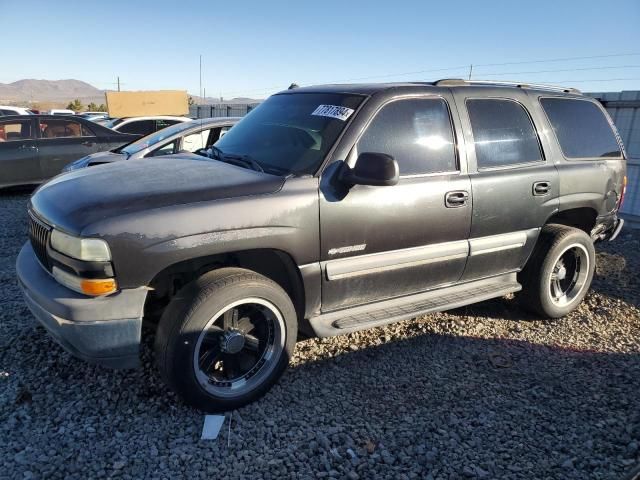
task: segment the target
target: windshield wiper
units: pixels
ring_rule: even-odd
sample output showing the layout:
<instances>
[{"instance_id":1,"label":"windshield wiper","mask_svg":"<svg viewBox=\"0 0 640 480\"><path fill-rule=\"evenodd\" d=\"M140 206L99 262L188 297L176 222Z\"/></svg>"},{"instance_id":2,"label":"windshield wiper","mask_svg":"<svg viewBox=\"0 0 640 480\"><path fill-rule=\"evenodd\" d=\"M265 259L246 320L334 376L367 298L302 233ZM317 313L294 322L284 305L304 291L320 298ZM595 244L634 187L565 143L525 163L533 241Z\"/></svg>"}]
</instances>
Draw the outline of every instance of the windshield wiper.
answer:
<instances>
[{"instance_id":1,"label":"windshield wiper","mask_svg":"<svg viewBox=\"0 0 640 480\"><path fill-rule=\"evenodd\" d=\"M264 173L263 167L256 161L248 155L224 154L223 153L222 160L223 161L241 166L248 166L254 170Z\"/></svg>"},{"instance_id":2,"label":"windshield wiper","mask_svg":"<svg viewBox=\"0 0 640 480\"><path fill-rule=\"evenodd\" d=\"M259 172L264 173L263 167L249 155L245 155L225 153L219 148L213 145L211 145L206 152L208 157L217 160L243 167L248 167Z\"/></svg>"}]
</instances>

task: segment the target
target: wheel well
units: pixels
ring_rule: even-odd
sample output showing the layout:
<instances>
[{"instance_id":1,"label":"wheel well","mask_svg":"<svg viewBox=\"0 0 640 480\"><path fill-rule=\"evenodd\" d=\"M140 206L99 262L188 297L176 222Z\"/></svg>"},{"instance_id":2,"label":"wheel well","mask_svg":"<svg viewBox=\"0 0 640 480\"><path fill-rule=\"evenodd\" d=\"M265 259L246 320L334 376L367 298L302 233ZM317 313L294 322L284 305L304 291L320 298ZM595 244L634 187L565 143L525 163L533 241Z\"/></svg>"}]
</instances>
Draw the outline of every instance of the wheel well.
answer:
<instances>
[{"instance_id":1,"label":"wheel well","mask_svg":"<svg viewBox=\"0 0 640 480\"><path fill-rule=\"evenodd\" d=\"M547 220L546 224L560 224L581 229L590 235L596 223L597 213L594 209L586 207L581 207L558 212L552 216Z\"/></svg>"},{"instance_id":2,"label":"wheel well","mask_svg":"<svg viewBox=\"0 0 640 480\"><path fill-rule=\"evenodd\" d=\"M273 249L254 249L186 260L170 266L159 272L149 284L151 288L145 304L144 316L146 320L157 322L164 309L171 299L182 287L205 273L214 269L231 266L243 268L254 271L272 280L282 287L290 297L298 315L299 320L303 318L305 302L303 285L301 276L296 264L291 256L285 252Z\"/></svg>"}]
</instances>

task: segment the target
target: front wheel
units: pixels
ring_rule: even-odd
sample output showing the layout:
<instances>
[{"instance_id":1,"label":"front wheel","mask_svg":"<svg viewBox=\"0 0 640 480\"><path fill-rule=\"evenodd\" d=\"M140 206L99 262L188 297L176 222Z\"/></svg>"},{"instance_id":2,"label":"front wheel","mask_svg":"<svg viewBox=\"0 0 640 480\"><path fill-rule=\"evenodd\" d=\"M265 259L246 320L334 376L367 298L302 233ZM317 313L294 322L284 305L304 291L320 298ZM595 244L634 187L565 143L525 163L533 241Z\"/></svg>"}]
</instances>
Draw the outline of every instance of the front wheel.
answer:
<instances>
[{"instance_id":1,"label":"front wheel","mask_svg":"<svg viewBox=\"0 0 640 480\"><path fill-rule=\"evenodd\" d=\"M592 282L595 266L595 250L591 238L582 230L562 225L548 225L543 228L533 253L527 264L519 276L523 289L519 296L520 302L527 308L539 314L553 318L565 316L576 308L585 296Z\"/></svg>"},{"instance_id":2,"label":"front wheel","mask_svg":"<svg viewBox=\"0 0 640 480\"><path fill-rule=\"evenodd\" d=\"M237 268L225 268L210 272L184 287L173 299L163 314L158 327L155 345L157 361L161 372L171 387L179 393L189 404L208 412L218 412L237 408L258 399L275 383L287 366L295 345L297 326L296 312L289 297L280 286L263 276L251 271Z\"/></svg>"}]
</instances>

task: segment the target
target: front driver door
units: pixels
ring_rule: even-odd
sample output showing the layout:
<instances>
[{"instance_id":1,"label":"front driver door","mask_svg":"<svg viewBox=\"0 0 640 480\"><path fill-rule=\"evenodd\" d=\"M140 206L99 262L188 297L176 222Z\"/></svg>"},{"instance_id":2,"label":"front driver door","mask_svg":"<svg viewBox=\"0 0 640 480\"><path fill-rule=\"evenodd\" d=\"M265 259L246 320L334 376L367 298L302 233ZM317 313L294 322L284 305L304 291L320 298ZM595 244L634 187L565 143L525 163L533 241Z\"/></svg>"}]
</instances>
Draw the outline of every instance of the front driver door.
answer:
<instances>
[{"instance_id":1,"label":"front driver door","mask_svg":"<svg viewBox=\"0 0 640 480\"><path fill-rule=\"evenodd\" d=\"M35 139L35 123L34 119L22 120L13 120L6 118L0 121L0 187L15 185L37 184L43 179L38 158L38 150Z\"/></svg>"},{"instance_id":2,"label":"front driver door","mask_svg":"<svg viewBox=\"0 0 640 480\"><path fill-rule=\"evenodd\" d=\"M394 98L375 110L369 123L349 154L348 163L354 165L358 152L377 152L392 155L399 164L400 179L398 185L378 187L356 185L345 192L331 189L336 172L330 166L322 177L320 198L322 287L322 312L328 311L422 291L458 281L462 275L468 255L468 237L472 212L470 183L464 163L457 158L456 136L450 110L451 98L446 94L442 96L406 97Z\"/></svg>"}]
</instances>

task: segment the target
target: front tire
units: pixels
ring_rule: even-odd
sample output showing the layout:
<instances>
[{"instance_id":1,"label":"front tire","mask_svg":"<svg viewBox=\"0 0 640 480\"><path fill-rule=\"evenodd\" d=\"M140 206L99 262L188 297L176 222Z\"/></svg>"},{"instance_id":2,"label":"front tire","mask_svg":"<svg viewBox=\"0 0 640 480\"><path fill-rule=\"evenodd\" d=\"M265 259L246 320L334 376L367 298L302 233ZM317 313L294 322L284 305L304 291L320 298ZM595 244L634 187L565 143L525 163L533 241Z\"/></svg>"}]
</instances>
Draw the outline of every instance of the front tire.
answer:
<instances>
[{"instance_id":1,"label":"front tire","mask_svg":"<svg viewBox=\"0 0 640 480\"><path fill-rule=\"evenodd\" d=\"M595 250L591 238L582 230L562 225L546 225L541 232L533 253L519 277L523 289L519 296L520 303L526 308L541 315L552 318L558 318L566 315L575 309L583 299L588 291L593 278L595 267Z\"/></svg>"},{"instance_id":2,"label":"front tire","mask_svg":"<svg viewBox=\"0 0 640 480\"><path fill-rule=\"evenodd\" d=\"M165 309L159 324L155 342L156 358L161 373L170 386L191 405L208 412L219 412L234 409L250 403L265 394L281 375L287 365L295 347L297 327L297 316L290 298L280 286L262 275L241 268L223 268L206 274L182 288Z\"/></svg>"}]
</instances>

